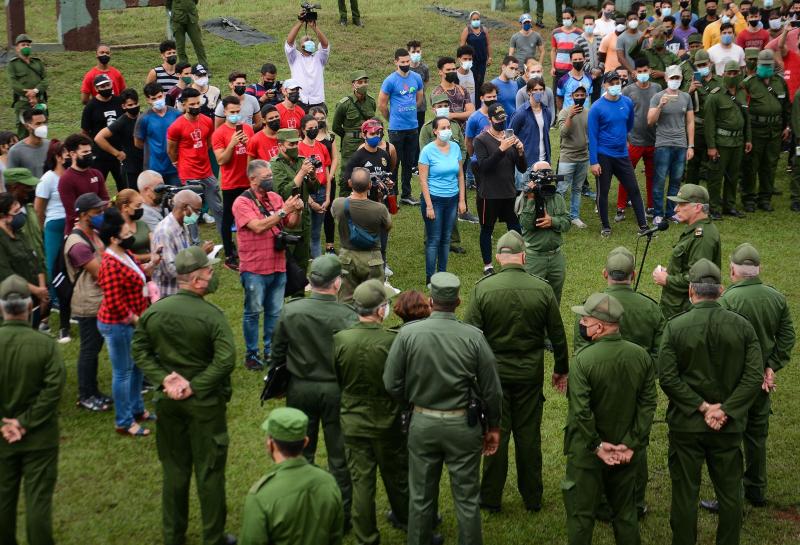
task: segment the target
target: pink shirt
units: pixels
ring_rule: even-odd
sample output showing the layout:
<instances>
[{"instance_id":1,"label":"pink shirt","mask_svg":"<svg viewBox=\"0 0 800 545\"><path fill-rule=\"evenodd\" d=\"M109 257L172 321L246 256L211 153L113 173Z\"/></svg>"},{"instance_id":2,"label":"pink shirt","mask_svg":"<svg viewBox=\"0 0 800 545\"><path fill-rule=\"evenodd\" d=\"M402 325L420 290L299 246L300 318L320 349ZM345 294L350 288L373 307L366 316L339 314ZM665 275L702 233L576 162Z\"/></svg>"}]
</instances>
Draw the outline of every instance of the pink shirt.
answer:
<instances>
[{"instance_id":1,"label":"pink shirt","mask_svg":"<svg viewBox=\"0 0 800 545\"><path fill-rule=\"evenodd\" d=\"M235 199L232 209L237 229L237 235L240 272L246 272L265 275L286 271L286 262L285 251L276 251L274 247L274 239L280 228L276 227L259 234L248 228L247 224L252 221L264 219L265 217L250 197L249 190ZM268 202L261 201L267 211L271 214L275 213L282 208L284 202L280 195L274 192L268 192Z\"/></svg>"}]
</instances>

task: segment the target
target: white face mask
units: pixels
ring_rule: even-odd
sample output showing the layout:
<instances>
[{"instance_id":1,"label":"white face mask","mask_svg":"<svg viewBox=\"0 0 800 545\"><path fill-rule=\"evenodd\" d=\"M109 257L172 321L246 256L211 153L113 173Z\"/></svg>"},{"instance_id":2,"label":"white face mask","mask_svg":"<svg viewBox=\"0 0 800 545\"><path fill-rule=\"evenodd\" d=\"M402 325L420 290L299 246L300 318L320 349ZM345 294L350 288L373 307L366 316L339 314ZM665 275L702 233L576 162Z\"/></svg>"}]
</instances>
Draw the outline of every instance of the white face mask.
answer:
<instances>
[{"instance_id":1,"label":"white face mask","mask_svg":"<svg viewBox=\"0 0 800 545\"><path fill-rule=\"evenodd\" d=\"M511 79L512 79L516 78L517 74L517 70L515 69L507 69L506 68L505 73L506 78Z\"/></svg>"},{"instance_id":2,"label":"white face mask","mask_svg":"<svg viewBox=\"0 0 800 545\"><path fill-rule=\"evenodd\" d=\"M452 134L452 130L450 129L442 129L438 132L437 136L439 140L443 142L447 142L451 140Z\"/></svg>"},{"instance_id":3,"label":"white face mask","mask_svg":"<svg viewBox=\"0 0 800 545\"><path fill-rule=\"evenodd\" d=\"M196 84L201 87L205 87L208 85L209 81L208 77L200 77L195 80Z\"/></svg>"},{"instance_id":4,"label":"white face mask","mask_svg":"<svg viewBox=\"0 0 800 545\"><path fill-rule=\"evenodd\" d=\"M781 19L777 18L775 19L771 19L769 20L769 24L770 28L774 30L778 30L782 27L782 23Z\"/></svg>"},{"instance_id":5,"label":"white face mask","mask_svg":"<svg viewBox=\"0 0 800 545\"><path fill-rule=\"evenodd\" d=\"M440 108L436 108L435 111L436 117L448 117L450 112L448 107L442 107Z\"/></svg>"},{"instance_id":6,"label":"white face mask","mask_svg":"<svg viewBox=\"0 0 800 545\"><path fill-rule=\"evenodd\" d=\"M570 28L573 24L573 20L571 19L563 19L562 21L562 25L567 28Z\"/></svg>"},{"instance_id":7,"label":"white face mask","mask_svg":"<svg viewBox=\"0 0 800 545\"><path fill-rule=\"evenodd\" d=\"M469 60L470 61L464 61L461 63L461 67L465 70L467 71L471 70L471 69L473 65L473 61Z\"/></svg>"},{"instance_id":8,"label":"white face mask","mask_svg":"<svg viewBox=\"0 0 800 545\"><path fill-rule=\"evenodd\" d=\"M386 321L390 317L392 308L390 303L387 301L382 307L384 311L383 314L382 321Z\"/></svg>"},{"instance_id":9,"label":"white face mask","mask_svg":"<svg viewBox=\"0 0 800 545\"><path fill-rule=\"evenodd\" d=\"M621 33L625 31L625 25L623 24L617 24L615 28L615 30L617 33Z\"/></svg>"},{"instance_id":10,"label":"white face mask","mask_svg":"<svg viewBox=\"0 0 800 545\"><path fill-rule=\"evenodd\" d=\"M33 132L34 136L35 136L41 139L46 139L48 134L48 126L46 125L43 125L36 127Z\"/></svg>"},{"instance_id":11,"label":"white face mask","mask_svg":"<svg viewBox=\"0 0 800 545\"><path fill-rule=\"evenodd\" d=\"M671 79L667 81L668 88L671 90L677 90L679 89L681 84L681 80L675 79Z\"/></svg>"},{"instance_id":12,"label":"white face mask","mask_svg":"<svg viewBox=\"0 0 800 545\"><path fill-rule=\"evenodd\" d=\"M627 26L629 29L634 30L638 29L639 23L639 21L634 19L635 20L632 20L628 21Z\"/></svg>"}]
</instances>

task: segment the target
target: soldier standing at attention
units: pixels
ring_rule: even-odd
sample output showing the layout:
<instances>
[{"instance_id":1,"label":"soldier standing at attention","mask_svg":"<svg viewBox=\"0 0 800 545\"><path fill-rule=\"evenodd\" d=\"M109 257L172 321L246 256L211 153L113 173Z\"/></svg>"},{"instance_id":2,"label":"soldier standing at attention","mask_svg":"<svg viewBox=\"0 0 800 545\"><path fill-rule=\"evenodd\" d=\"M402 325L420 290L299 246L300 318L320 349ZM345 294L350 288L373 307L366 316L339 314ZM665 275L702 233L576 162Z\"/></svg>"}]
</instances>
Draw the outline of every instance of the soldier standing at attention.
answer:
<instances>
[{"instance_id":1,"label":"soldier standing at attention","mask_svg":"<svg viewBox=\"0 0 800 545\"><path fill-rule=\"evenodd\" d=\"M239 545L341 545L343 536L343 515L341 494L333 477L327 472L308 463L301 454L309 439L306 434L309 419L303 412L293 408L284 407L274 409L261 427L267 433L266 446L274 465L250 490L245 501Z\"/></svg>"},{"instance_id":2,"label":"soldier standing at attention","mask_svg":"<svg viewBox=\"0 0 800 545\"><path fill-rule=\"evenodd\" d=\"M0 283L0 305L3 321L0 328L0 433L0 532L0 544L16 544L17 509L20 486L24 482L26 513L26 537L29 545L48 545L54 543L52 532L52 499L57 477L59 442L58 407L66 377L65 369L55 339L32 329L29 322L32 306L32 301L27 280L17 275L11 275Z\"/></svg>"},{"instance_id":3,"label":"soldier standing at attention","mask_svg":"<svg viewBox=\"0 0 800 545\"><path fill-rule=\"evenodd\" d=\"M717 545L739 545L742 520L742 491L743 463L741 446L749 409L757 397L762 380L764 365L757 335L747 318L723 308L718 300L722 290L720 269L707 259L700 259L690 268L688 292L693 307L669 320L664 330L658 361L659 383L669 400L666 418L669 430L669 469L672 482L672 496L670 518L673 545L694 545L697 540L697 506L703 465L705 461L719 501L719 516L716 540Z\"/></svg>"},{"instance_id":4,"label":"soldier standing at attention","mask_svg":"<svg viewBox=\"0 0 800 545\"><path fill-rule=\"evenodd\" d=\"M698 50L694 57L694 66L701 79L692 78L691 83L687 91L692 98L695 115L695 124L694 137L695 151L692 159L688 161L685 180L692 183L699 183L700 178L707 178L708 173L706 167L709 160L705 137L704 110L707 99L711 92L719 93L714 89L721 89L723 85L722 78L716 75L712 69L708 53L704 50Z\"/></svg>"},{"instance_id":5,"label":"soldier standing at attention","mask_svg":"<svg viewBox=\"0 0 800 545\"><path fill-rule=\"evenodd\" d=\"M18 138L23 139L29 135L21 116L25 110L34 108L43 113L46 109L48 83L46 76L44 63L40 58L32 56L32 40L28 34L20 34L14 39L16 56L9 61L7 67L8 78L13 92L12 101L12 106L14 110Z\"/></svg>"},{"instance_id":6,"label":"soldier standing at attention","mask_svg":"<svg viewBox=\"0 0 800 545\"><path fill-rule=\"evenodd\" d=\"M364 140L361 130L363 122L375 117L376 107L376 100L368 94L369 79L366 70L356 70L350 74L353 89L353 93L343 98L337 103L333 117L331 128L332 132L340 137L341 170L336 174L340 187L340 195L345 196L350 193L344 173L350 158L358 149ZM341 192L347 190L346 194Z\"/></svg>"},{"instance_id":7,"label":"soldier standing at attention","mask_svg":"<svg viewBox=\"0 0 800 545\"><path fill-rule=\"evenodd\" d=\"M224 533L226 518L225 473L229 438L227 430L226 406L232 395L230 375L235 366L236 357L233 333L222 310L203 298L217 290L219 278L212 268L219 259L209 259L201 247L193 246L179 252L175 258L179 292L154 303L141 315L133 338L132 351L135 362L151 382L159 388L154 399L157 413L156 432L157 448L163 471L162 510L164 545L180 545L185 542L188 525L190 484L193 469L201 508L204 545L219 545L235 543L235 537Z\"/></svg>"},{"instance_id":8,"label":"soldier standing at attention","mask_svg":"<svg viewBox=\"0 0 800 545\"><path fill-rule=\"evenodd\" d=\"M167 9L172 13L170 18L178 55L178 62L189 62L186 52L186 38L187 34L191 41L197 57L197 62L208 69L209 67L202 39L201 30L198 23L199 19L197 5L199 0L167 0L166 5Z\"/></svg>"},{"instance_id":9,"label":"soldier standing at attention","mask_svg":"<svg viewBox=\"0 0 800 545\"><path fill-rule=\"evenodd\" d=\"M452 273L440 272L431 277L431 301L433 312L427 319L407 324L400 330L390 351L383 377L385 388L390 395L403 405L413 404L413 413L408 434L409 464L409 502L408 545L427 545L431 543L434 511L438 495L442 464L448 467L454 506L459 528L459 543L463 545L479 545L483 544L479 503L479 473L481 452L487 456L495 454L499 444L502 394L493 353L481 331L456 319L455 310L460 303L459 294L460 280ZM486 431L478 414L481 401L485 409Z\"/></svg>"},{"instance_id":10,"label":"soldier standing at attention","mask_svg":"<svg viewBox=\"0 0 800 545\"><path fill-rule=\"evenodd\" d=\"M688 272L692 265L702 258L707 258L715 264L721 263L721 245L718 229L708 216L709 204L709 195L705 188L694 184L684 184L676 196L667 198L676 203L675 216L685 227L673 249L667 268L665 269L659 265L653 272L653 281L662 287L660 304L663 315L667 319L690 308L688 293Z\"/></svg>"},{"instance_id":11,"label":"soldier standing at attention","mask_svg":"<svg viewBox=\"0 0 800 545\"><path fill-rule=\"evenodd\" d=\"M543 488L542 475L541 424L543 411L544 345L546 335L552 340L555 359L552 381L553 386L563 394L566 390L568 368L568 347L558 303L551 287L546 281L525 272L525 241L516 231L509 231L498 240L496 259L502 267L501 272L483 277L475 286L464 321L482 330L496 358L503 396L500 443L496 454L485 458L481 486L481 508L495 513L500 511L508 464L508 444L513 431L514 435L519 493L527 510L537 512L541 509Z\"/></svg>"},{"instance_id":12,"label":"soldier standing at attention","mask_svg":"<svg viewBox=\"0 0 800 545\"><path fill-rule=\"evenodd\" d=\"M640 539L635 497L637 466L647 444L657 400L653 360L644 348L623 339L619 331L619 322L625 311L619 301L608 293L594 293L581 305L572 307L573 312L580 315L580 334L589 344L578 350L571 367L568 395L569 403L564 449L567 460L566 476L561 484L567 517L568 544L573 545L591 545L595 517L596 499L601 492L605 494L612 508L612 523L617 545L639 545Z\"/></svg>"}]
</instances>

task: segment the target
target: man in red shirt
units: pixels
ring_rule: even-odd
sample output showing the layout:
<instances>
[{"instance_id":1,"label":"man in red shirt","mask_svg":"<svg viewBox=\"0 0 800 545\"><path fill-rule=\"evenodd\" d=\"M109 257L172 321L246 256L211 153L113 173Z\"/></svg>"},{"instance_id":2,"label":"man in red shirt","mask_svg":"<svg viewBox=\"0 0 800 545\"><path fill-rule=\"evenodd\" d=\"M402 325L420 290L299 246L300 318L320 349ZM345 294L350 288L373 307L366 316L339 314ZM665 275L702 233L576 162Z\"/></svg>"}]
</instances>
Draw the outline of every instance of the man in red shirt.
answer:
<instances>
[{"instance_id":1,"label":"man in red shirt","mask_svg":"<svg viewBox=\"0 0 800 545\"><path fill-rule=\"evenodd\" d=\"M260 159L265 161L269 161L279 153L277 136L277 132L281 127L281 117L276 107L272 105L267 105L262 110L262 116L265 120L262 130L255 134L254 138L248 142L248 155L253 159Z\"/></svg>"},{"instance_id":2,"label":"man in red shirt","mask_svg":"<svg viewBox=\"0 0 800 545\"><path fill-rule=\"evenodd\" d=\"M272 333L283 303L286 280L286 261L285 250L275 250L275 237L282 226L293 227L298 225L304 204L299 196L292 196L284 202L280 195L273 191L272 170L265 160L255 159L249 163L247 170L249 189L236 198L232 210L236 223L239 246L239 269L245 294L243 324L243 332L246 346L245 367L250 370L260 370L270 355ZM264 316L263 330L264 360L259 358L258 341L260 316L263 312Z\"/></svg>"},{"instance_id":3,"label":"man in red shirt","mask_svg":"<svg viewBox=\"0 0 800 545\"><path fill-rule=\"evenodd\" d=\"M226 267L233 270L238 270L238 260L232 238L231 230L234 220L232 212L232 207L235 200L249 185L247 170L249 159L247 152L247 145L254 135L252 127L242 122L240 99L235 96L228 96L222 100L225 122L216 129L212 138L212 145L217 161L220 166L220 183L222 190L223 213L222 218L221 233L226 257L225 262Z\"/></svg>"},{"instance_id":4,"label":"man in red shirt","mask_svg":"<svg viewBox=\"0 0 800 545\"><path fill-rule=\"evenodd\" d=\"M204 186L204 201L214 219L218 230L221 230L222 216L222 205L219 194L219 184L213 173L209 158L209 151L212 147L211 139L213 131L213 123L210 118L201 114L201 93L195 88L186 88L182 94L184 114L173 122L167 131L168 154L172 163L177 169L179 178L183 184L195 184ZM196 225L189 228L194 242L199 242Z\"/></svg>"},{"instance_id":5,"label":"man in red shirt","mask_svg":"<svg viewBox=\"0 0 800 545\"><path fill-rule=\"evenodd\" d=\"M111 51L109 45L101 44L96 48L97 65L88 71L84 75L81 87L81 103L86 104L95 95L94 80L95 76L100 75L106 75L111 79L112 83L113 95L118 96L126 86L126 82L120 71L110 65L111 55Z\"/></svg>"},{"instance_id":6,"label":"man in red shirt","mask_svg":"<svg viewBox=\"0 0 800 545\"><path fill-rule=\"evenodd\" d=\"M794 97L795 93L800 86L800 55L798 52L798 43L796 39L794 44L792 44L790 38L793 32L788 24L786 24L779 40L779 47L783 69L783 78L787 85L790 97Z\"/></svg>"},{"instance_id":7,"label":"man in red shirt","mask_svg":"<svg viewBox=\"0 0 800 545\"><path fill-rule=\"evenodd\" d=\"M109 201L109 196L103 174L96 169L92 168L93 159L92 146L93 142L90 138L82 134L73 134L65 139L64 146L68 152L72 164L61 176L58 183L58 191L66 214L65 229L65 234L71 233L74 227L77 216L75 204L78 197L86 193L95 193L104 201Z\"/></svg>"},{"instance_id":8,"label":"man in red shirt","mask_svg":"<svg viewBox=\"0 0 800 545\"><path fill-rule=\"evenodd\" d=\"M300 123L306 112L297 103L299 100L300 84L291 78L284 81L283 88L284 100L276 106L280 116L280 128L291 128L300 130Z\"/></svg>"},{"instance_id":9,"label":"man in red shirt","mask_svg":"<svg viewBox=\"0 0 800 545\"><path fill-rule=\"evenodd\" d=\"M750 8L747 18L748 26L736 36L735 43L744 49L751 48L763 49L770 40L769 32L765 29L759 29L759 25L761 21L761 15L758 8L754 6Z\"/></svg>"}]
</instances>

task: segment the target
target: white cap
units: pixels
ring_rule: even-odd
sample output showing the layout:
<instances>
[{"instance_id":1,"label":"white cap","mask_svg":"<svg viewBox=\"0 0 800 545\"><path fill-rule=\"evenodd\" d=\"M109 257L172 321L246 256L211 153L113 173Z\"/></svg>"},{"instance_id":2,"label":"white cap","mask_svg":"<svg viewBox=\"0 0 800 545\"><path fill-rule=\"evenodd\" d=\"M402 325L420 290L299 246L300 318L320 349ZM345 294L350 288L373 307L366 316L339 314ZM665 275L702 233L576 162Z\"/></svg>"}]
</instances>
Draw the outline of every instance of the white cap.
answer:
<instances>
[{"instance_id":1,"label":"white cap","mask_svg":"<svg viewBox=\"0 0 800 545\"><path fill-rule=\"evenodd\" d=\"M296 80L292 79L288 79L283 82L283 86L285 89L289 89L302 88L302 86Z\"/></svg>"}]
</instances>

